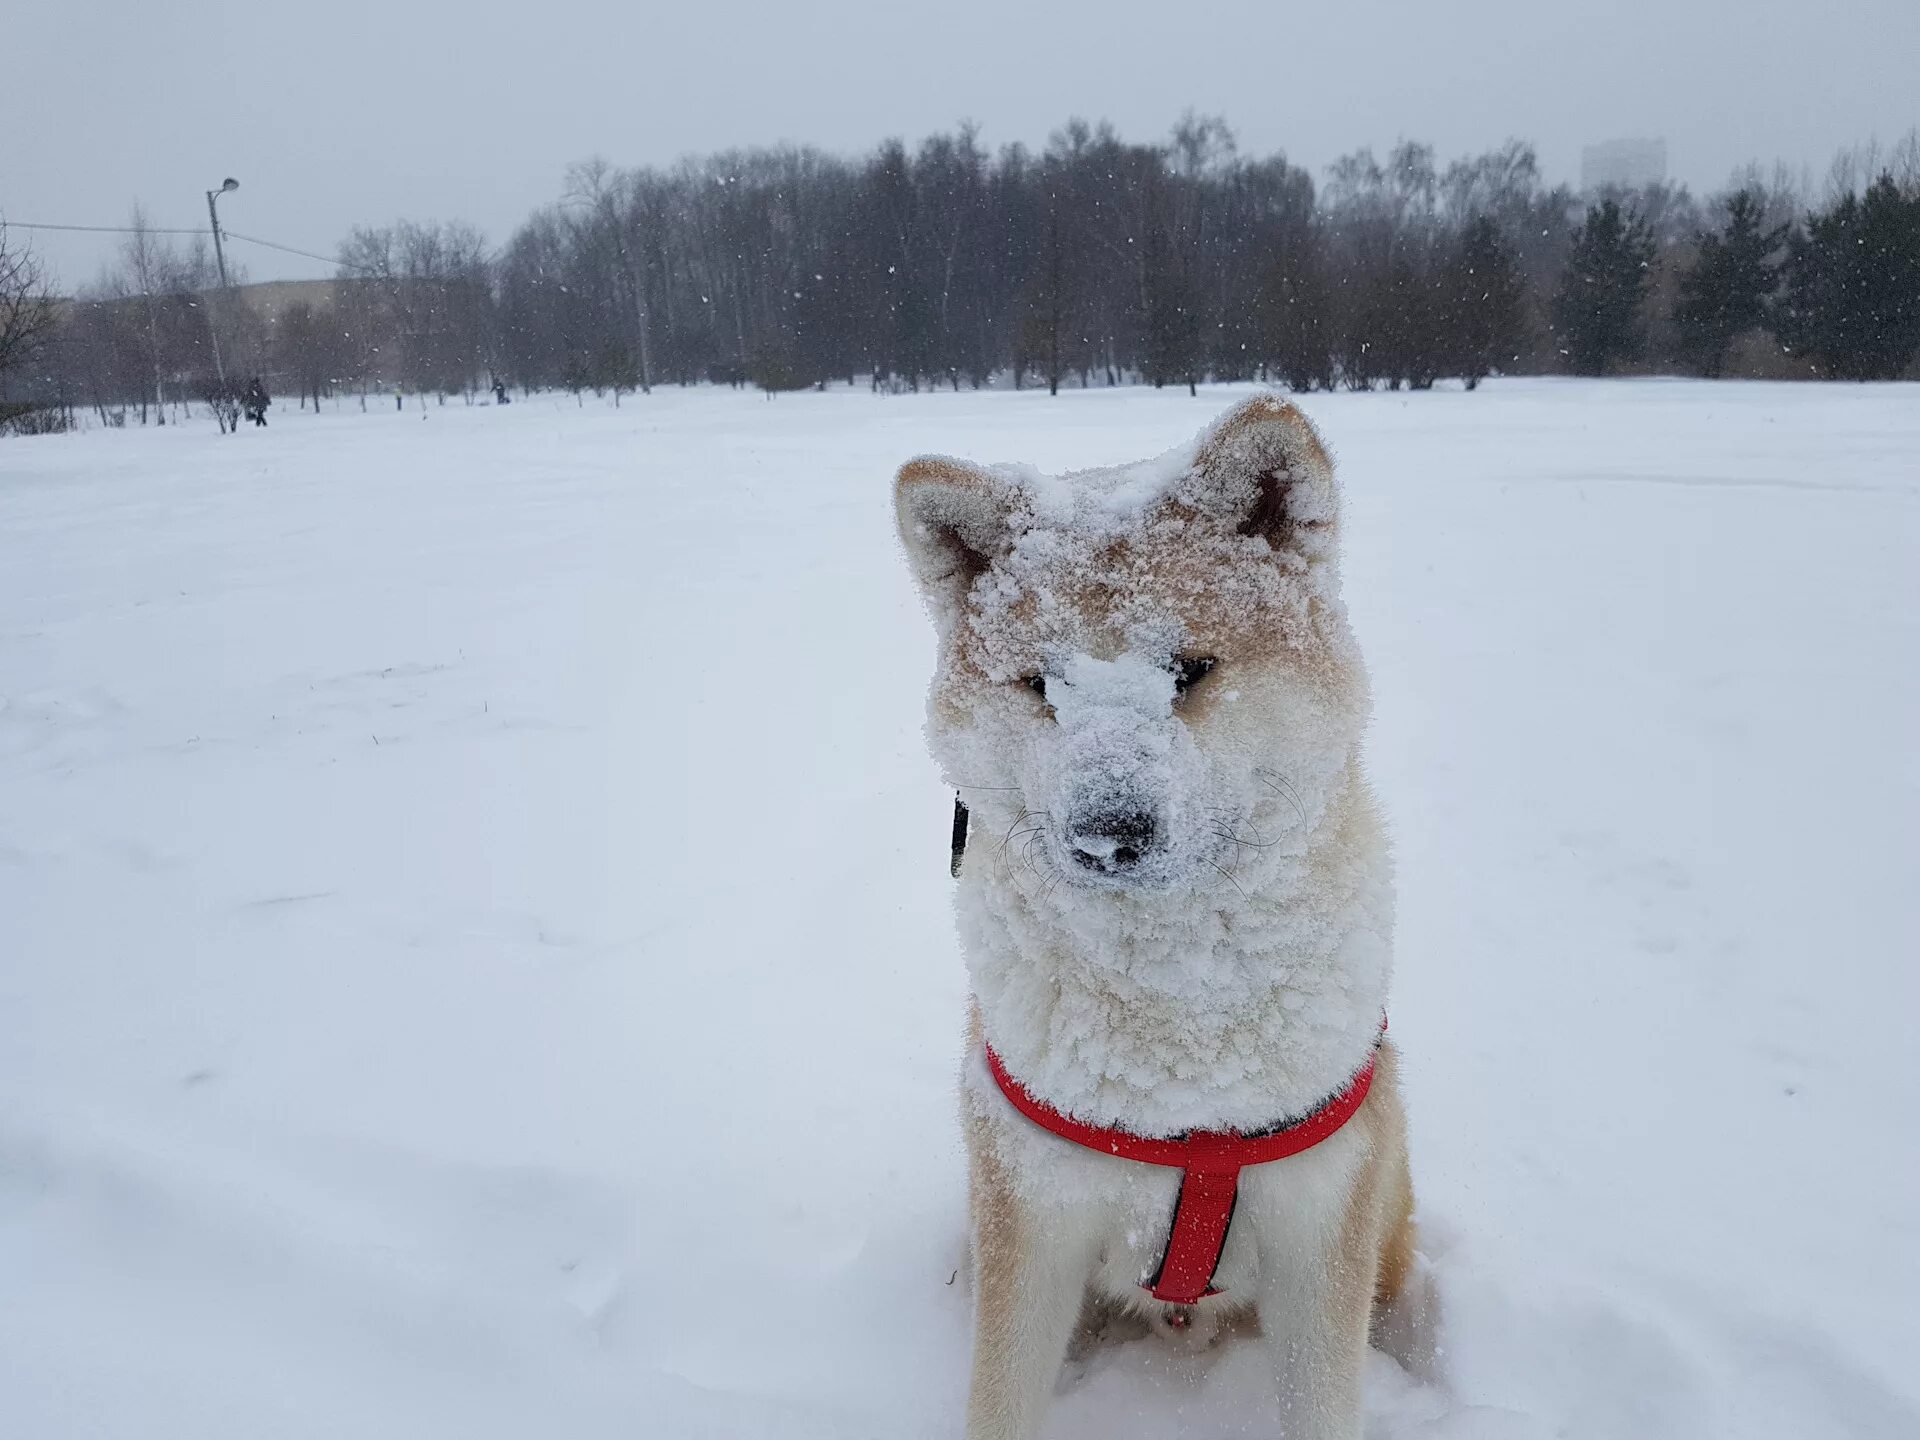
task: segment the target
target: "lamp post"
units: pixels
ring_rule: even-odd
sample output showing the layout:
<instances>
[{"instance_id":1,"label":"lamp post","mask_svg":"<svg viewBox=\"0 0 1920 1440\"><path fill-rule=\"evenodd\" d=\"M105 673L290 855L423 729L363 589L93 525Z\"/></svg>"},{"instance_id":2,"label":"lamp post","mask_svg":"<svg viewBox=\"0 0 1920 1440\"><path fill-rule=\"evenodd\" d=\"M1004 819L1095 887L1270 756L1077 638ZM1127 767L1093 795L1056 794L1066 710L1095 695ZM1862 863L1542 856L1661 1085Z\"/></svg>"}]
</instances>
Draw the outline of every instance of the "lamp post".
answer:
<instances>
[{"instance_id":1,"label":"lamp post","mask_svg":"<svg viewBox=\"0 0 1920 1440\"><path fill-rule=\"evenodd\" d=\"M219 188L206 192L211 226L222 294L229 288L222 241L217 212L217 201L220 195L240 188L237 179L227 177ZM216 374L221 393L219 404L225 402L227 387L217 333L217 316L210 311L209 331L216 367Z\"/></svg>"},{"instance_id":2,"label":"lamp post","mask_svg":"<svg viewBox=\"0 0 1920 1440\"><path fill-rule=\"evenodd\" d=\"M228 284L221 236L217 214L217 200L221 194L237 190L239 186L238 180L230 177L225 179L219 188L206 192L211 226L222 289L226 289Z\"/></svg>"}]
</instances>

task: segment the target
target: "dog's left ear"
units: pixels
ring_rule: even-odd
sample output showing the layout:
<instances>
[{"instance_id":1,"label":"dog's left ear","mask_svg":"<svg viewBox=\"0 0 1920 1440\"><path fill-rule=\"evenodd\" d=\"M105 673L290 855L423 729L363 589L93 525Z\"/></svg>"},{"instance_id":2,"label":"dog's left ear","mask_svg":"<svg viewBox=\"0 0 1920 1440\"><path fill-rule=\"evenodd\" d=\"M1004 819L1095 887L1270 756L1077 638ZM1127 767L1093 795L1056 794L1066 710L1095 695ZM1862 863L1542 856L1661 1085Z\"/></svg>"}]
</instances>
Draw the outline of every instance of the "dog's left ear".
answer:
<instances>
[{"instance_id":1,"label":"dog's left ear","mask_svg":"<svg viewBox=\"0 0 1920 1440\"><path fill-rule=\"evenodd\" d=\"M943 630L956 616L975 579L1011 545L1010 514L1015 496L1007 482L990 470L948 457L926 456L909 461L898 473L895 487L896 523L918 583L933 606Z\"/></svg>"},{"instance_id":2,"label":"dog's left ear","mask_svg":"<svg viewBox=\"0 0 1920 1440\"><path fill-rule=\"evenodd\" d=\"M1260 395L1240 403L1220 418L1198 443L1193 468L1179 496L1201 511L1228 521L1239 534L1261 536L1277 554L1297 553L1310 560L1333 554L1338 509L1332 462L1314 427L1297 407L1280 396Z\"/></svg>"}]
</instances>

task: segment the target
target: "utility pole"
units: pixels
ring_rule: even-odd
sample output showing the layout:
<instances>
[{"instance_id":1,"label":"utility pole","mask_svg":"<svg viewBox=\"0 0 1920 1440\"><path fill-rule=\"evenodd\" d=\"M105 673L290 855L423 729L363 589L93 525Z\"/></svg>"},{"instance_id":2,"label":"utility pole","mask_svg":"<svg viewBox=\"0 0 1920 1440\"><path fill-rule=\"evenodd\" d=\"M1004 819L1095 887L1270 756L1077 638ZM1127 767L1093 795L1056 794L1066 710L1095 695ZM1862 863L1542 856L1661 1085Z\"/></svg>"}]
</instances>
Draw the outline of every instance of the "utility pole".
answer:
<instances>
[{"instance_id":1,"label":"utility pole","mask_svg":"<svg viewBox=\"0 0 1920 1440\"><path fill-rule=\"evenodd\" d=\"M228 289L228 279L225 265L222 239L217 214L217 200L220 194L236 190L240 184L235 178L227 177L220 188L206 192L222 297ZM217 333L217 316L210 308L209 317L209 330L216 367L216 374L221 393L219 403L225 402L227 386ZM216 411L217 418L221 412Z\"/></svg>"}]
</instances>

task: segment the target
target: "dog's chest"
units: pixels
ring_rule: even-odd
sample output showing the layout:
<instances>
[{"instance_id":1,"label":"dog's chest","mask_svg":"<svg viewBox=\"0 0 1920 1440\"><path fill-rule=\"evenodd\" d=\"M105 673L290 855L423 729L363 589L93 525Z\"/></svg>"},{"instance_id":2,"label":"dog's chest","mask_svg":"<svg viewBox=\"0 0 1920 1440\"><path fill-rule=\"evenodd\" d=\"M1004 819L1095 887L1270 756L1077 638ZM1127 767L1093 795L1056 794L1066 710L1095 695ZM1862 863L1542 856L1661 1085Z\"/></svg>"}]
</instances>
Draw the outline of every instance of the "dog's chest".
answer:
<instances>
[{"instance_id":1,"label":"dog's chest","mask_svg":"<svg viewBox=\"0 0 1920 1440\"><path fill-rule=\"evenodd\" d=\"M1053 1107L1084 1121L1146 1135L1169 1135L1192 1129L1253 1131L1310 1111L1347 1082L1378 1032L1391 972L1391 887L1383 852L1373 845L1340 845L1303 869L1291 888L1215 909L1190 926L1162 920L1143 939L1129 934L1094 941L1046 923L991 873L963 879L958 914L980 1031L1019 1080Z\"/></svg>"},{"instance_id":2,"label":"dog's chest","mask_svg":"<svg viewBox=\"0 0 1920 1440\"><path fill-rule=\"evenodd\" d=\"M1092 1254L1092 1287L1121 1301L1143 1301L1168 1245L1182 1178L1179 1169L1104 1155L1040 1129L1016 1111L989 1078L970 1065L966 1081L968 1103L986 1122L983 1136L1017 1189L1031 1197L1064 1228L1051 1242L1072 1244ZM1302 1154L1241 1170L1238 1196L1213 1278L1223 1304L1249 1302L1299 1264L1314 1264L1339 1234L1363 1149L1356 1132L1348 1129Z\"/></svg>"}]
</instances>

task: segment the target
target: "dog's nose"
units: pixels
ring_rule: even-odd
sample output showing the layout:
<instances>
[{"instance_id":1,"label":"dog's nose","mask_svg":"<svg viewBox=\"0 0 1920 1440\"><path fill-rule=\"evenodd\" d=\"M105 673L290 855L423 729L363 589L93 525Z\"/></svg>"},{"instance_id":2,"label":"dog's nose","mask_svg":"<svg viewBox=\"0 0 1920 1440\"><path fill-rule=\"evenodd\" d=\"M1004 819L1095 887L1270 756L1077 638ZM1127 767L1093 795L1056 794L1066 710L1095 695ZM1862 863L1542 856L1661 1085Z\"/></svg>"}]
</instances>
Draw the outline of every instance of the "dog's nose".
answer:
<instances>
[{"instance_id":1,"label":"dog's nose","mask_svg":"<svg viewBox=\"0 0 1920 1440\"><path fill-rule=\"evenodd\" d=\"M1078 819L1072 828L1069 838L1075 861L1084 867L1110 873L1119 873L1134 868L1153 847L1157 831L1154 816L1144 811L1098 813Z\"/></svg>"}]
</instances>

